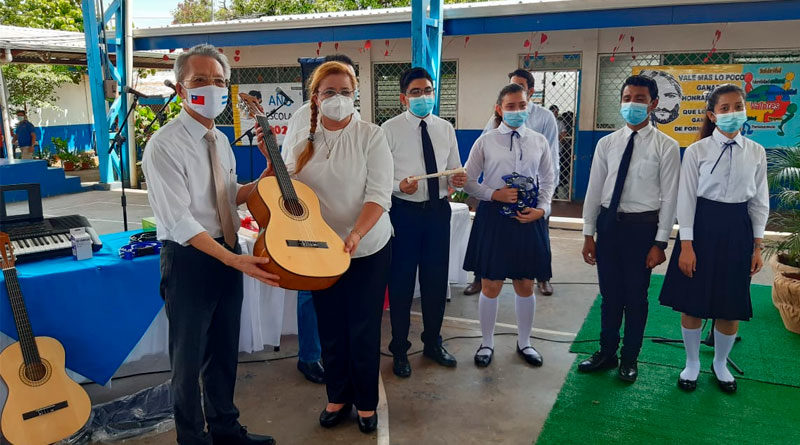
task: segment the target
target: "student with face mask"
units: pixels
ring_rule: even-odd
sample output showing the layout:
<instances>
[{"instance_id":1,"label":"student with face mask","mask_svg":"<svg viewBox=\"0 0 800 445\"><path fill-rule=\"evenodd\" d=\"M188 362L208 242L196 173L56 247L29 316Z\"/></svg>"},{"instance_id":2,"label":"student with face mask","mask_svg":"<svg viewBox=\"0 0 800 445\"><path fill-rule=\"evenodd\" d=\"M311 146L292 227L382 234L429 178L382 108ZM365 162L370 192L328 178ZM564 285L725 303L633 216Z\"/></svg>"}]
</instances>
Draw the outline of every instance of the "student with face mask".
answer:
<instances>
[{"instance_id":1,"label":"student with face mask","mask_svg":"<svg viewBox=\"0 0 800 445\"><path fill-rule=\"evenodd\" d=\"M148 197L157 221L157 238L162 241L160 289L169 323L169 347L172 376L171 380L177 440L180 445L223 444L240 445L273 444L274 438L250 433L238 422L239 412L233 401L237 372L240 323L243 297L242 272L271 285L279 285L277 276L258 268L269 259L242 254L236 235L240 224L236 208L244 202L257 183L238 185L236 175L235 159L228 138L215 126L214 119L227 107L230 70L227 58L212 45L202 44L182 53L176 60L174 68L177 91L183 102L179 116L160 128L150 139L144 151L142 166L148 185ZM202 392L198 381L201 376L203 381Z\"/></svg>"},{"instance_id":2,"label":"student with face mask","mask_svg":"<svg viewBox=\"0 0 800 445\"><path fill-rule=\"evenodd\" d=\"M577 366L580 372L589 372L616 368L618 364L617 350L620 342L620 329L624 315L625 322L624 338L618 372L618 378L633 383L638 375L637 359L641 348L648 310L648 290L652 268L666 261L665 252L674 221L680 169L679 143L651 125L648 118L659 102L656 82L648 77L635 75L626 79L622 87L620 111L627 125L599 140L595 150L583 212L585 241L582 252L585 263L597 265L600 290L602 296L600 350Z\"/></svg>"},{"instance_id":3,"label":"student with face mask","mask_svg":"<svg viewBox=\"0 0 800 445\"><path fill-rule=\"evenodd\" d=\"M473 146L466 164L467 175L466 192L481 199L471 231L463 269L474 272L482 277L481 293L479 299L479 315L482 333L482 341L474 357L475 365L485 367L491 363L494 352L494 330L498 308L498 297L506 278L512 279L516 300L518 335L516 342L516 352L526 363L537 367L543 365L542 355L529 343L535 312L534 277L549 280L552 274L550 265L551 255L544 220L549 213L555 180L548 141L543 135L527 128L524 124L528 116L526 90L518 84L510 84L500 91L495 108L496 127L480 137ZM515 187L508 186L513 177ZM517 207L517 202L523 202L522 208ZM484 179L479 184L478 179L482 174Z\"/></svg>"},{"instance_id":4,"label":"student with face mask","mask_svg":"<svg viewBox=\"0 0 800 445\"><path fill-rule=\"evenodd\" d=\"M420 181L408 180L412 176L435 173L461 167L455 131L449 122L432 114L436 98L431 75L424 68L411 68L402 75L400 81L400 101L408 110L382 124L394 159L394 186L390 216L395 232L389 293L391 310L392 338L389 348L394 357L393 372L400 377L409 377L412 371L406 354L411 345L408 339L411 306L418 270L419 278L424 330L421 336L424 346L423 355L443 366L455 368L457 361L441 344L440 330L445 311L448 277L451 208L448 199L448 186L463 187L467 175L460 173L449 177L431 178Z\"/></svg>"},{"instance_id":5,"label":"student with face mask","mask_svg":"<svg viewBox=\"0 0 800 445\"><path fill-rule=\"evenodd\" d=\"M392 156L383 131L379 126L354 118L354 97L358 82L347 66L339 62L326 62L316 69L309 83L310 109L310 126L305 144L295 145L287 155L286 167L291 176L309 186L319 198L322 217L339 234L352 258L348 271L330 288L311 292L317 317L328 402L319 417L320 425L329 429L350 417L354 405L357 409L359 429L366 434L375 431L378 421L376 410L378 400L381 324L384 298L389 276L392 247L392 228L388 212L391 205L392 181L394 171ZM261 128L257 130L260 146L265 150Z\"/></svg>"},{"instance_id":6,"label":"student with face mask","mask_svg":"<svg viewBox=\"0 0 800 445\"><path fill-rule=\"evenodd\" d=\"M661 304L681 312L681 326L686 354L686 364L678 379L678 386L685 391L695 390L700 369L699 351L702 319L714 318L714 358L711 369L722 391L731 393L737 390L736 381L727 368L727 357L735 341L739 321L751 319L750 278L763 267L762 242L769 211L769 194L766 176L767 164L765 149L759 144L741 135L740 129L747 120L744 91L738 86L727 84L718 87L708 96L706 114L698 141L687 148L682 162L677 215L680 228L679 240L673 251L660 297Z\"/></svg>"}]
</instances>

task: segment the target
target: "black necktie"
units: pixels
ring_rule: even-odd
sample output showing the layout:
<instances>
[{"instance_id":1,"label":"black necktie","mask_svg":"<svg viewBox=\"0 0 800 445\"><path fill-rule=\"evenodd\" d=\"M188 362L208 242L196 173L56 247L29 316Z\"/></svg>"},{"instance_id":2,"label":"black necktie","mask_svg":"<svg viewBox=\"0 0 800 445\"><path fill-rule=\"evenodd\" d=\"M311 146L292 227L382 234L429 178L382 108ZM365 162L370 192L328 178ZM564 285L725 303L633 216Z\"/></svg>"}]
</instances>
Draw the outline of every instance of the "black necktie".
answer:
<instances>
[{"instance_id":1,"label":"black necktie","mask_svg":"<svg viewBox=\"0 0 800 445\"><path fill-rule=\"evenodd\" d=\"M520 134L515 130L514 129L511 133L511 139L510 146L509 150L512 151L513 149L514 136L515 137L520 138ZM522 151L520 148L520 161L522 158Z\"/></svg>"},{"instance_id":2,"label":"black necktie","mask_svg":"<svg viewBox=\"0 0 800 445\"><path fill-rule=\"evenodd\" d=\"M721 158L724 154L726 150L730 150L731 156L732 158L732 146L738 144L734 141L733 140L726 142L723 144L723 148L710 173L713 174L713 173Z\"/></svg>"},{"instance_id":3,"label":"black necktie","mask_svg":"<svg viewBox=\"0 0 800 445\"><path fill-rule=\"evenodd\" d=\"M609 207L609 211L611 215L616 215L624 185L629 168L634 145L634 138L638 132L634 131L630 137L620 162L616 179Z\"/></svg>"},{"instance_id":4,"label":"black necktie","mask_svg":"<svg viewBox=\"0 0 800 445\"><path fill-rule=\"evenodd\" d=\"M427 129L427 125L425 121L421 119L420 126L424 160L427 174L437 173L436 159L435 156L432 142ZM439 199L439 178L427 178L427 184L429 200L433 202Z\"/></svg>"}]
</instances>

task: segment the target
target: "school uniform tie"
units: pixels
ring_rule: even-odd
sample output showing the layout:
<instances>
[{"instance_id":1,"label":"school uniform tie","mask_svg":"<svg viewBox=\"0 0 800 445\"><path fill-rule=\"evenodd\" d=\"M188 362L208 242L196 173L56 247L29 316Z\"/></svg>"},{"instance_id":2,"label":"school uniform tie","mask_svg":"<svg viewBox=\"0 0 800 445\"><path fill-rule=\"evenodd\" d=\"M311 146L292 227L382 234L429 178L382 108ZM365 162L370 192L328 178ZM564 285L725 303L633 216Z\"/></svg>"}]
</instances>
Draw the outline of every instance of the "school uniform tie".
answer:
<instances>
[{"instance_id":1,"label":"school uniform tie","mask_svg":"<svg viewBox=\"0 0 800 445\"><path fill-rule=\"evenodd\" d=\"M429 134L427 130L427 123L423 120L420 121L421 136L426 173L429 174L437 173L436 160L432 142ZM427 184L428 194L430 202L436 202L439 198L439 178L427 178Z\"/></svg>"},{"instance_id":2,"label":"school uniform tie","mask_svg":"<svg viewBox=\"0 0 800 445\"><path fill-rule=\"evenodd\" d=\"M727 150L729 150L732 159L732 146L737 144L735 141L731 140L724 143L723 146L722 150L712 169L710 173L713 174L713 173L721 158Z\"/></svg>"},{"instance_id":3,"label":"school uniform tie","mask_svg":"<svg viewBox=\"0 0 800 445\"><path fill-rule=\"evenodd\" d=\"M219 160L215 138L214 130L209 130L204 137L208 144L208 148L209 156L212 168L213 183L215 194L216 205L222 228L225 242L233 250L236 239L236 226L234 222L233 212L228 199L228 192L225 179L226 175ZM238 223L238 214L236 219Z\"/></svg>"},{"instance_id":4,"label":"school uniform tie","mask_svg":"<svg viewBox=\"0 0 800 445\"><path fill-rule=\"evenodd\" d=\"M510 142L509 151L512 151L513 149L514 142L514 138L520 139L520 134L515 130L514 129L511 133L511 137ZM520 147L520 155L519 159L522 160L522 151Z\"/></svg>"},{"instance_id":5,"label":"school uniform tie","mask_svg":"<svg viewBox=\"0 0 800 445\"><path fill-rule=\"evenodd\" d=\"M634 145L634 137L638 134L635 130L631 135L629 139L619 165L618 171L609 207L609 211L611 215L616 215L627 174L629 169L631 159ZM616 216L612 217L616 220Z\"/></svg>"}]
</instances>

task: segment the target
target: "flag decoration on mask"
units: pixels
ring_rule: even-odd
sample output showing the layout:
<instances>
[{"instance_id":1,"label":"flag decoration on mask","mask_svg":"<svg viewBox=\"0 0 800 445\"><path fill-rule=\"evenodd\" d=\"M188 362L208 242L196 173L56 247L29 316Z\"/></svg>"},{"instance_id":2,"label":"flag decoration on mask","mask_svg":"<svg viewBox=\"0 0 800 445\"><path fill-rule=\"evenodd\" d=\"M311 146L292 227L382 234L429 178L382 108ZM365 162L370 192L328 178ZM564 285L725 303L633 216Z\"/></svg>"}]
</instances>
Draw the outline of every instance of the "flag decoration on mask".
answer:
<instances>
[{"instance_id":1,"label":"flag decoration on mask","mask_svg":"<svg viewBox=\"0 0 800 445\"><path fill-rule=\"evenodd\" d=\"M205 104L204 97L205 96L191 95L190 102L192 104L200 105L204 105Z\"/></svg>"}]
</instances>

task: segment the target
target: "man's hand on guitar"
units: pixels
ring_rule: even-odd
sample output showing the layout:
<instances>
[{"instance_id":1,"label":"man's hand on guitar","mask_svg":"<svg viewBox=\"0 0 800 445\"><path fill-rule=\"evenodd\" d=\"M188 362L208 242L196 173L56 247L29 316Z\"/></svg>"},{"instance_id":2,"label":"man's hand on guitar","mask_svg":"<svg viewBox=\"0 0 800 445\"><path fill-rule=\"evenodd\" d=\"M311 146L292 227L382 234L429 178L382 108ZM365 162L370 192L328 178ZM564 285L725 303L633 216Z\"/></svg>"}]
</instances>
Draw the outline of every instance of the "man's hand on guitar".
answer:
<instances>
[{"instance_id":1,"label":"man's hand on guitar","mask_svg":"<svg viewBox=\"0 0 800 445\"><path fill-rule=\"evenodd\" d=\"M230 266L242 272L247 275L272 286L279 286L279 276L265 271L258 266L261 264L265 264L269 262L269 258L263 257L258 257L250 255L245 255L234 255L228 264Z\"/></svg>"},{"instance_id":2,"label":"man's hand on guitar","mask_svg":"<svg viewBox=\"0 0 800 445\"><path fill-rule=\"evenodd\" d=\"M399 185L400 191L406 194L411 195L417 192L418 186L418 181L410 180L407 178L401 181Z\"/></svg>"}]
</instances>

